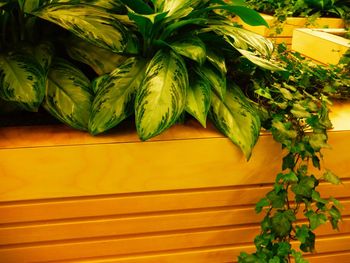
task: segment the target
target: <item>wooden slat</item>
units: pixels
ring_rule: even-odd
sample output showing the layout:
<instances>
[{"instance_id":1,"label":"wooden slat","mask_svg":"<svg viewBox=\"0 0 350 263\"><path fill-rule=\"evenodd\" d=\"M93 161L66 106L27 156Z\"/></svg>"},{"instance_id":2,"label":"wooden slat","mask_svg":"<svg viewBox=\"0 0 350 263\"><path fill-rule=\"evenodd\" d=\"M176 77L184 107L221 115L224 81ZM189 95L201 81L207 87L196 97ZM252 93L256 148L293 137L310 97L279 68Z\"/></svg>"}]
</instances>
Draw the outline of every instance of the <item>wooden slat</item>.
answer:
<instances>
[{"instance_id":1,"label":"wooden slat","mask_svg":"<svg viewBox=\"0 0 350 263\"><path fill-rule=\"evenodd\" d=\"M157 232L184 230L212 227L219 227L258 223L262 218L262 214L256 215L252 206L247 208L227 208L204 211L191 211L184 213L167 213L161 214L130 217L88 218L77 220L45 222L41 222L30 224L11 224L0 228L0 245L37 242L54 241L76 239L104 237L120 235L146 234ZM347 216L350 212L350 201L343 201L344 209L343 214Z\"/></svg>"},{"instance_id":2,"label":"wooden slat","mask_svg":"<svg viewBox=\"0 0 350 263\"><path fill-rule=\"evenodd\" d=\"M235 206L243 204L248 205L253 205L263 196L272 189L272 185L260 186L255 185L246 187L235 187L201 190L195 190L177 191L153 194L121 195L102 197L76 198L53 200L48 200L44 202L13 202L0 204L0 224L8 223L40 221L62 219L103 216L120 215L155 212L180 211L194 209ZM321 183L319 190L325 198L331 196L338 198L344 198L349 196L350 190L350 180L348 179L338 186L327 183Z\"/></svg>"},{"instance_id":3,"label":"wooden slat","mask_svg":"<svg viewBox=\"0 0 350 263\"><path fill-rule=\"evenodd\" d=\"M96 256L96 250L102 256L132 255L132 254L156 252L179 249L194 249L202 247L230 245L235 245L241 248L243 243L251 243L254 238L259 232L259 226L244 226L240 227L235 227L211 229L197 231L172 233L167 233L155 235L131 237L114 238L98 240L86 240L53 244L33 244L11 247L0 248L0 259L7 263L14 262L21 262L29 258L33 261L45 261L70 260ZM318 232L318 237L335 233L329 224L321 227ZM350 233L350 218L346 218L340 225L341 233Z\"/></svg>"}]
</instances>

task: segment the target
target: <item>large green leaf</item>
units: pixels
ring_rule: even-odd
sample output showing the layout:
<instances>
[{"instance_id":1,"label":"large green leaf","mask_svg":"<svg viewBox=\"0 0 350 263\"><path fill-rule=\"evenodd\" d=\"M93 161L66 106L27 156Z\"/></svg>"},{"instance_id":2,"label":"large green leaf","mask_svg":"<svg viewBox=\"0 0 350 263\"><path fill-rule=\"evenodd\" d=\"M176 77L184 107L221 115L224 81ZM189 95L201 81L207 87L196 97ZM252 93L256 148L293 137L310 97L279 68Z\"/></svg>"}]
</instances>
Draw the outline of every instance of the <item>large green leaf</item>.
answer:
<instances>
[{"instance_id":1,"label":"large green leaf","mask_svg":"<svg viewBox=\"0 0 350 263\"><path fill-rule=\"evenodd\" d=\"M206 127L206 121L208 112L210 107L211 95L211 88L206 78L201 75L199 75L194 72L191 72L189 80L189 86L187 90L187 96L185 110L195 118L201 123L203 127Z\"/></svg>"},{"instance_id":2,"label":"large green leaf","mask_svg":"<svg viewBox=\"0 0 350 263\"><path fill-rule=\"evenodd\" d=\"M136 12L140 14L152 14L153 12L152 8L146 3L142 0L120 0L131 9Z\"/></svg>"},{"instance_id":3,"label":"large green leaf","mask_svg":"<svg viewBox=\"0 0 350 263\"><path fill-rule=\"evenodd\" d=\"M257 141L259 134L261 125L258 115L245 98L239 87L233 86L227 93L224 100L220 99L213 91L212 96L212 102L211 117L216 127L225 135L230 139L241 149L247 159L251 157L252 150Z\"/></svg>"},{"instance_id":4,"label":"large green leaf","mask_svg":"<svg viewBox=\"0 0 350 263\"><path fill-rule=\"evenodd\" d=\"M216 69L220 71L222 75L226 75L227 71L225 57L219 52L215 50L215 51L211 49L207 49L206 56L207 54L207 59Z\"/></svg>"},{"instance_id":5,"label":"large green leaf","mask_svg":"<svg viewBox=\"0 0 350 263\"><path fill-rule=\"evenodd\" d=\"M60 59L55 59L51 65L48 77L46 92L45 108L54 116L66 124L74 128L82 130L87 130L90 111L93 98L90 85L90 82L84 74L67 61Z\"/></svg>"},{"instance_id":6,"label":"large green leaf","mask_svg":"<svg viewBox=\"0 0 350 263\"><path fill-rule=\"evenodd\" d=\"M32 14L57 24L73 33L79 37L84 39L97 46L108 49L114 52L122 52L134 54L138 52L138 48L136 40L131 32L116 19L116 16L102 8L90 5L80 4L53 4L44 6L38 10L37 10Z\"/></svg>"},{"instance_id":7,"label":"large green leaf","mask_svg":"<svg viewBox=\"0 0 350 263\"><path fill-rule=\"evenodd\" d=\"M210 28L214 30L217 34L222 35L227 42L235 48L247 50L251 50L252 49L256 51L265 57L270 57L274 49L274 47L271 41L267 39L262 36L247 30L240 28L235 27L228 25L210 25Z\"/></svg>"},{"instance_id":8,"label":"large green leaf","mask_svg":"<svg viewBox=\"0 0 350 263\"><path fill-rule=\"evenodd\" d=\"M226 78L227 77L220 72L214 67L211 64L207 63L202 66L203 67L196 68L196 72L201 75L205 80L206 78L209 84L210 84L212 88L219 96L222 100L225 96L227 87Z\"/></svg>"},{"instance_id":9,"label":"large green leaf","mask_svg":"<svg viewBox=\"0 0 350 263\"><path fill-rule=\"evenodd\" d=\"M170 47L178 54L193 60L197 62L201 65L205 62L206 58L206 47L202 40L196 36L192 36L184 39L178 40L170 44Z\"/></svg>"},{"instance_id":10,"label":"large green leaf","mask_svg":"<svg viewBox=\"0 0 350 263\"><path fill-rule=\"evenodd\" d=\"M190 13L191 13L193 9L204 2L208 2L209 1L197 0L153 0L153 5L154 3L155 9L159 12L167 12L168 14L167 16L172 19L178 19L186 16Z\"/></svg>"},{"instance_id":11,"label":"large green leaf","mask_svg":"<svg viewBox=\"0 0 350 263\"><path fill-rule=\"evenodd\" d=\"M87 4L105 8L106 9L110 12L121 14L126 13L126 8L124 4L119 0L50 0L50 4L55 3L75 4ZM26 0L29 1L31 0Z\"/></svg>"},{"instance_id":12,"label":"large green leaf","mask_svg":"<svg viewBox=\"0 0 350 263\"><path fill-rule=\"evenodd\" d=\"M15 102L19 104L23 108L30 111L37 111L45 95L45 73L39 63L35 59L34 57L28 54L12 52L5 55L3 54L0 55L0 96L5 100Z\"/></svg>"},{"instance_id":13,"label":"large green leaf","mask_svg":"<svg viewBox=\"0 0 350 263\"><path fill-rule=\"evenodd\" d=\"M139 136L142 140L146 140L161 133L175 123L182 113L184 109L186 100L186 90L188 86L188 78L186 66L182 58L172 51L167 51L159 50L149 63L146 72L145 77L137 94L135 105L136 121L136 125Z\"/></svg>"},{"instance_id":14,"label":"large green leaf","mask_svg":"<svg viewBox=\"0 0 350 263\"><path fill-rule=\"evenodd\" d=\"M105 77L100 78L96 85L101 86L97 88L97 94L93 103L89 124L89 132L94 135L105 131L115 126L134 112L134 95L137 88L139 88L141 82L144 76L145 62L143 59L133 58L129 58L116 69Z\"/></svg>"},{"instance_id":15,"label":"large green leaf","mask_svg":"<svg viewBox=\"0 0 350 263\"><path fill-rule=\"evenodd\" d=\"M74 38L67 42L67 51L70 57L76 60L86 64L90 66L98 75L100 75L111 72L123 62L126 60L126 57L120 55L112 52L109 50L95 46L86 41L82 40L78 38Z\"/></svg>"},{"instance_id":16,"label":"large green leaf","mask_svg":"<svg viewBox=\"0 0 350 263\"><path fill-rule=\"evenodd\" d=\"M256 55L252 52L246 50L238 49L237 49L243 56L253 63L262 68L273 71L285 71L285 69L280 66L275 62L271 61L273 60L268 60L260 57Z\"/></svg>"}]
</instances>

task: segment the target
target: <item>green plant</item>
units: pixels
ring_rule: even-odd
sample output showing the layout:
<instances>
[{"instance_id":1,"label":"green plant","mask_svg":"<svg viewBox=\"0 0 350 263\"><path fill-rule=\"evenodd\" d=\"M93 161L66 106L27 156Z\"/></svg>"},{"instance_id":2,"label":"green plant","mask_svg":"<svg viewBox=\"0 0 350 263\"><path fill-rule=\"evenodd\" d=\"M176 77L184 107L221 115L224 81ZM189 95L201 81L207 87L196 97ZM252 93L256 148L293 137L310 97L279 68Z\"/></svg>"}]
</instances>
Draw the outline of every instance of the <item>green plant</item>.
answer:
<instances>
[{"instance_id":1,"label":"green plant","mask_svg":"<svg viewBox=\"0 0 350 263\"><path fill-rule=\"evenodd\" d=\"M237 2L227 3L220 0L204 1L132 1L86 0L82 1L52 0L48 1L13 1L2 6L3 22L3 45L5 51L0 59L1 78L0 95L3 99L14 102L25 110L36 111L41 104L54 116L70 126L96 134L107 131L134 113L138 134L143 141L161 133L175 123L185 111L192 115L205 126L208 111L218 128L241 148L248 158L257 139L260 128L260 122L251 106L238 89L226 80L226 66L229 58L244 56L263 67L275 70L282 70L268 60L273 49L271 43L263 38L250 32L233 26L229 19L216 10L233 12L252 25L262 25L266 22L254 11ZM60 50L62 45L66 45L68 55L74 59L90 65L100 76L91 83L79 68L67 60L65 53ZM50 24L44 24L44 19L70 31L80 39L73 38ZM39 30L46 33L38 38L32 36L34 32ZM245 110L236 110L243 104ZM50 38L50 42L45 39L45 34ZM225 96L226 92L232 96Z\"/></svg>"},{"instance_id":2,"label":"green plant","mask_svg":"<svg viewBox=\"0 0 350 263\"><path fill-rule=\"evenodd\" d=\"M285 47L280 46L278 57L285 62L289 74L272 74L267 76L254 66L248 70L250 75L249 82L244 84L255 92L251 95L267 115L263 126L272 132L274 139L281 144L285 152L282 167L282 172L277 175L273 189L256 204L256 212L261 213L264 209L265 215L261 225L261 232L255 239L256 252L252 254L242 253L239 257L239 262L245 263L250 262L291 262L292 257L299 263L308 262L302 258L302 253L291 246L291 242L298 241L300 250L304 252L314 252L316 236L314 230L329 221L334 229L338 229L338 223L341 218L339 201L331 197L326 199L322 197L317 188L321 181L327 181L333 184L340 184L340 179L329 170L321 172L310 171L312 166L320 170L322 157L321 149L328 147L327 140L327 129L331 127L331 123L328 117L328 108L331 103L329 97L344 95L344 91L350 92L350 76L348 68L341 65L328 67L316 65L306 61L299 54L286 51Z\"/></svg>"}]
</instances>

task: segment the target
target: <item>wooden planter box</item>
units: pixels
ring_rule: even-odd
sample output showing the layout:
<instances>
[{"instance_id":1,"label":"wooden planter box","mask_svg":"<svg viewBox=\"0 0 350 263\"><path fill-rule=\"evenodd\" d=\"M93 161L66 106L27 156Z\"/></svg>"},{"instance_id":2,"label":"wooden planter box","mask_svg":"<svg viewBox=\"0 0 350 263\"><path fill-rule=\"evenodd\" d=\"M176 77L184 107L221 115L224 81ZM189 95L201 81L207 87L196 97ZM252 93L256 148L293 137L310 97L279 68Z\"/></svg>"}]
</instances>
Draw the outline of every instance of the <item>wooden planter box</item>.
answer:
<instances>
[{"instance_id":1,"label":"wooden planter box","mask_svg":"<svg viewBox=\"0 0 350 263\"><path fill-rule=\"evenodd\" d=\"M280 170L282 154L280 147L269 134L262 134L251 159L248 163L237 148L213 128L204 129L191 122L185 125L174 127L164 134L148 142L140 142L131 127L115 130L112 135L96 137L60 126L5 128L0 129L0 262L8 263L35 262L128 262L136 263L169 262L234 262L241 251L252 251L252 239L258 233L261 216L254 213L254 205L272 186L275 176ZM324 196L333 196L342 199L344 217L340 233L334 232L328 224L320 228L317 243L317 254L308 256L311 263L349 262L350 254L350 105L339 105L334 108L333 120L336 130L329 132L329 139L333 149L324 151L327 167L343 178L343 185L335 186L325 183L321 186Z\"/></svg>"},{"instance_id":2,"label":"wooden planter box","mask_svg":"<svg viewBox=\"0 0 350 263\"><path fill-rule=\"evenodd\" d=\"M242 24L244 28L264 36L270 39L277 44L282 43L286 43L290 47L292 43L292 38L294 29L299 28L343 28L344 24L343 20L339 18L318 18L311 26L309 23L307 18L297 17L288 17L286 21L282 25L283 29L282 33L277 35L274 29L277 19L271 15L261 14L268 24L270 28L263 26L251 26L246 24L238 18L238 22Z\"/></svg>"},{"instance_id":3,"label":"wooden planter box","mask_svg":"<svg viewBox=\"0 0 350 263\"><path fill-rule=\"evenodd\" d=\"M292 44L292 50L299 52L303 55L316 61L320 63L327 64L337 64L341 58L346 52L350 47L350 40L337 35L331 34L332 30L325 32L319 30L311 29L295 29Z\"/></svg>"}]
</instances>

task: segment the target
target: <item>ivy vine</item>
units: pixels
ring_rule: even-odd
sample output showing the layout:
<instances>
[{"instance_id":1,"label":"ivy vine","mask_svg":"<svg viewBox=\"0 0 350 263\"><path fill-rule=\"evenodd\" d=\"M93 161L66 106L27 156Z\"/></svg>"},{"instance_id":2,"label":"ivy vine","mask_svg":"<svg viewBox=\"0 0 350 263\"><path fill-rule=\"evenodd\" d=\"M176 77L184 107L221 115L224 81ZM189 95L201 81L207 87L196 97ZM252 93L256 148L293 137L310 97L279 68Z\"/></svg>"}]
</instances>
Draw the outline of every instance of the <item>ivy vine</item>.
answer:
<instances>
[{"instance_id":1,"label":"ivy vine","mask_svg":"<svg viewBox=\"0 0 350 263\"><path fill-rule=\"evenodd\" d=\"M248 94L256 103L256 107L264 118L264 128L272 132L273 138L282 145L285 153L282 165L282 171L277 175L272 189L256 204L255 212L266 213L261 223L261 230L254 240L256 252L251 254L242 252L237 261L241 263L283 263L291 262L292 258L298 263L305 263L302 252L313 252L315 248L315 229L329 221L335 230L341 218L341 203L333 197L323 199L318 189L320 182L325 181L335 184L341 184L340 179L329 170L321 169L322 157L322 149L330 147L327 143L327 129L333 127L329 118L329 108L331 104L330 97L339 97L350 92L350 77L348 67L343 64L327 67L316 65L306 61L298 53L288 52L285 46L280 45L278 49L278 58L286 63L287 72L282 73L268 74L246 61L242 61L241 67L236 69L241 74L243 70L249 76L250 82L244 83L247 87L247 94L253 86L254 94ZM296 249L290 244L295 241L299 242L299 249Z\"/></svg>"}]
</instances>

